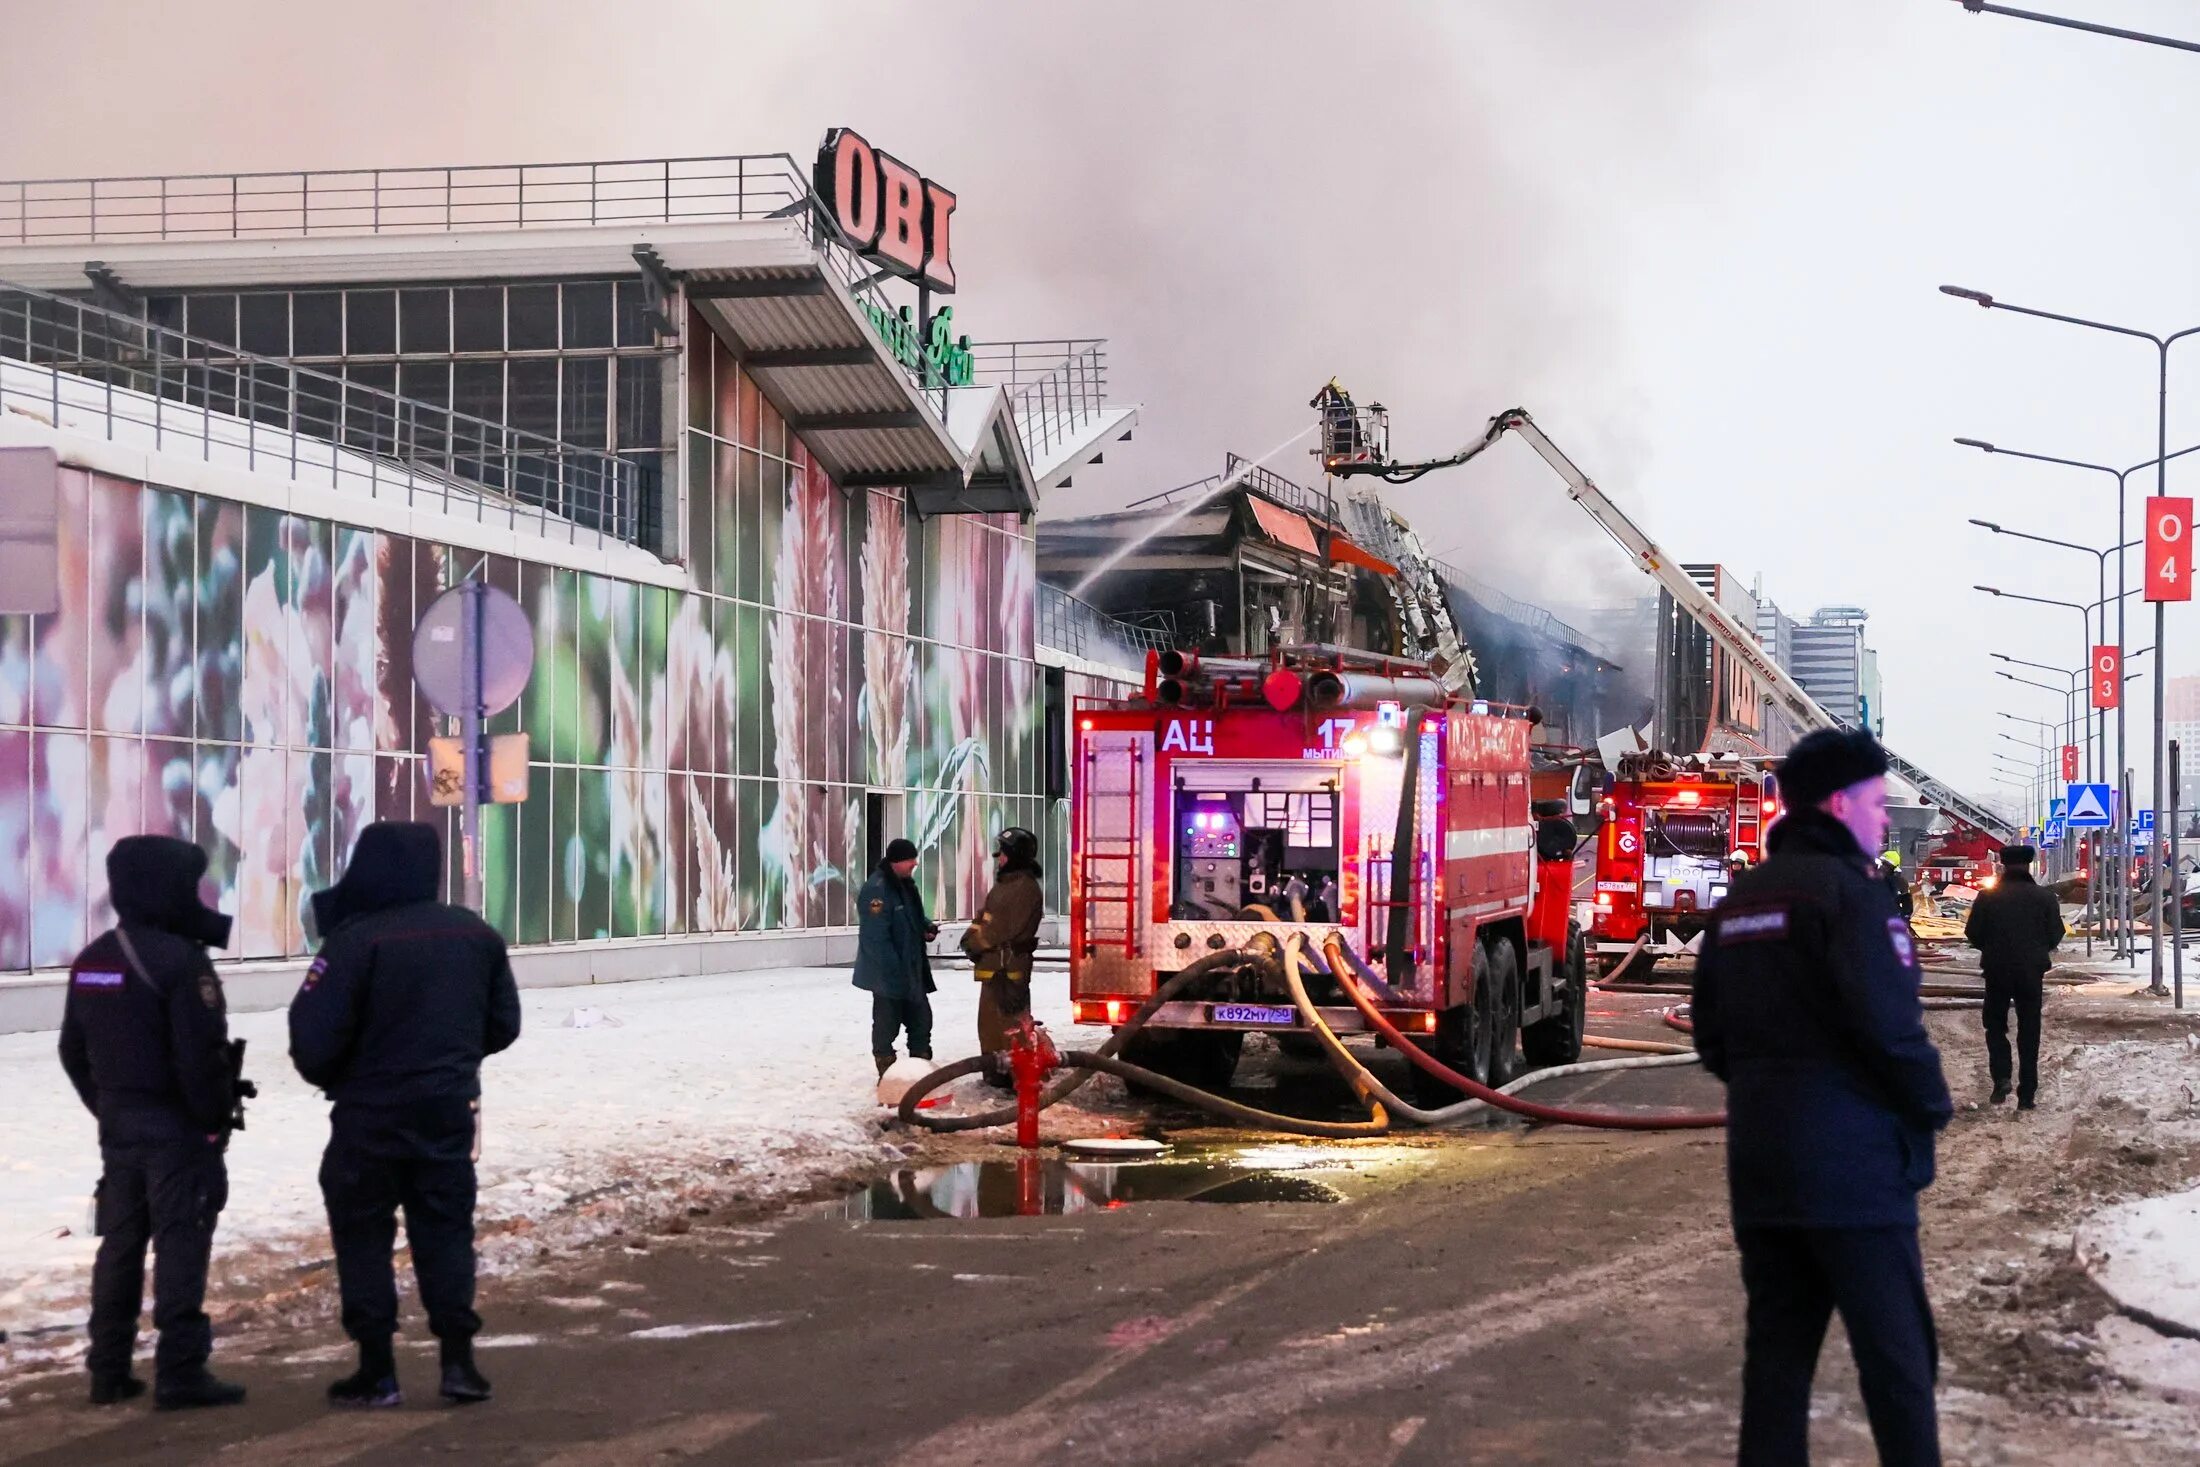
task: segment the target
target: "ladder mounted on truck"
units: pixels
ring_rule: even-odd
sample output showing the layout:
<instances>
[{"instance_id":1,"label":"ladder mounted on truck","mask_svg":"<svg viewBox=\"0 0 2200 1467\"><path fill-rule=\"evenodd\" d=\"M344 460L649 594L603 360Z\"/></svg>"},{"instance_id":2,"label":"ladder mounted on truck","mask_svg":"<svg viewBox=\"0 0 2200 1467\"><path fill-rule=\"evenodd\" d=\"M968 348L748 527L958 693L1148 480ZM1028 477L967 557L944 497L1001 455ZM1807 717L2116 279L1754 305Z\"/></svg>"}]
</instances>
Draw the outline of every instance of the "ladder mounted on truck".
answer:
<instances>
[{"instance_id":1,"label":"ladder mounted on truck","mask_svg":"<svg viewBox=\"0 0 2200 1467\"><path fill-rule=\"evenodd\" d=\"M1465 465L1510 431L1525 439L1565 483L1569 495L1593 521L1719 643L1721 649L1750 669L1782 710L1807 730L1840 726L1770 655L1756 637L1667 556L1618 506L1550 440L1525 410L1516 408L1493 417L1479 439L1443 458L1404 464L1357 455L1325 456L1325 469L1341 477L1372 475L1390 483L1408 483L1434 470ZM2004 819L1889 750L1890 763L1896 775L1950 815L2001 841L2014 840L2015 833ZM1342 433L1330 428L1324 442L1344 438ZM1387 421L1381 441L1387 442Z\"/></svg>"}]
</instances>

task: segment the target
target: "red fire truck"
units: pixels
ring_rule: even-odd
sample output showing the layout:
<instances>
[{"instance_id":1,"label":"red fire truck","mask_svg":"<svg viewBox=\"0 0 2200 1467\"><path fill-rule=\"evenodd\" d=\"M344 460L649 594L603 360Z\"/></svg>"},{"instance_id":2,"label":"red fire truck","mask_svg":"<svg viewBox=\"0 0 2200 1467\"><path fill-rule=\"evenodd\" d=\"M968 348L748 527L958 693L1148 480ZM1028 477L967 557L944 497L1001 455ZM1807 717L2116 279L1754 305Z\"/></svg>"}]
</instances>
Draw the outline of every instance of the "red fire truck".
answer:
<instances>
[{"instance_id":1,"label":"red fire truck","mask_svg":"<svg viewBox=\"0 0 2200 1467\"><path fill-rule=\"evenodd\" d=\"M1621 756L1599 834L1591 934L1599 969L1605 977L1645 978L1658 957L1679 954L1702 929L1708 912L1725 896L1735 866L1761 860L1763 831L1778 812L1776 782L1767 775L1771 762L1732 755L1669 756L1655 751Z\"/></svg>"},{"instance_id":2,"label":"red fire truck","mask_svg":"<svg viewBox=\"0 0 2200 1467\"><path fill-rule=\"evenodd\" d=\"M1420 664L1322 648L1201 664L1188 653L1168 654L1173 677L1154 666L1141 696L1079 704L1075 714L1070 889L1070 974L1077 1021L1120 1026L1170 973L1262 933L1305 932L1318 946L1336 933L1379 977L1378 1006L1455 1070L1494 1084L1511 1079L1524 1063L1565 1063L1579 1054L1585 1011L1585 944L1571 920L1573 833L1561 810L1538 831L1529 808L1532 711L1453 696ZM1124 1058L1208 1088L1227 1083L1249 1031L1312 1042L1288 996L1273 980L1242 971L1162 1006ZM1367 1027L1326 973L1308 985L1325 1021L1342 1033Z\"/></svg>"}]
</instances>

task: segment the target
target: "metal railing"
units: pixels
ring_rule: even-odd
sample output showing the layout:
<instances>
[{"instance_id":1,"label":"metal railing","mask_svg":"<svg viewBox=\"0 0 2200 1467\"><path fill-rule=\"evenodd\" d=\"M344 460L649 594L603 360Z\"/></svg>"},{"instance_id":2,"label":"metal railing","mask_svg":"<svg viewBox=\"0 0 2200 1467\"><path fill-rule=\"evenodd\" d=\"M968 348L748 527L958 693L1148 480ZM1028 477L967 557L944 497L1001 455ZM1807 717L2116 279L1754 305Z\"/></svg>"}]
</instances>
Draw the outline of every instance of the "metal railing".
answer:
<instances>
[{"instance_id":1,"label":"metal railing","mask_svg":"<svg viewBox=\"0 0 2200 1467\"><path fill-rule=\"evenodd\" d=\"M1027 454L1037 465L1081 432L1107 405L1106 341L1097 338L973 343L973 385L999 385L1009 388L1015 420Z\"/></svg>"},{"instance_id":2,"label":"metal railing","mask_svg":"<svg viewBox=\"0 0 2200 1467\"><path fill-rule=\"evenodd\" d=\"M588 449L152 324L88 303L0 282L0 410L25 412L51 426L239 468L283 473L297 482L400 492L406 504L575 542L603 537L651 546L657 533L656 476L637 463Z\"/></svg>"},{"instance_id":3,"label":"metal railing","mask_svg":"<svg viewBox=\"0 0 2200 1467\"><path fill-rule=\"evenodd\" d=\"M1204 499L1213 495L1225 481L1327 523L1331 520L1333 507L1327 494L1293 481L1234 453L1227 453L1224 472L1150 495L1126 506L1131 509L1169 507L1191 498Z\"/></svg>"},{"instance_id":4,"label":"metal railing","mask_svg":"<svg viewBox=\"0 0 2200 1467\"><path fill-rule=\"evenodd\" d=\"M57 244L174 240L297 238L329 234L447 233L460 231L753 220L809 213L810 181L790 155L781 153L567 163L25 180L0 183L0 243Z\"/></svg>"},{"instance_id":5,"label":"metal railing","mask_svg":"<svg viewBox=\"0 0 2200 1467\"><path fill-rule=\"evenodd\" d=\"M1040 645L1093 662L1117 666L1133 672L1142 672L1148 650L1169 650L1174 639L1164 631L1131 625L1109 615L1053 585L1041 581L1038 588L1038 617L1036 635Z\"/></svg>"},{"instance_id":6,"label":"metal railing","mask_svg":"<svg viewBox=\"0 0 2200 1467\"><path fill-rule=\"evenodd\" d=\"M1617 664L1619 659L1605 644L1561 619L1546 609L1517 599L1446 561L1432 560L1431 565L1442 579L1490 610L1538 635L1578 648L1606 662Z\"/></svg>"}]
</instances>

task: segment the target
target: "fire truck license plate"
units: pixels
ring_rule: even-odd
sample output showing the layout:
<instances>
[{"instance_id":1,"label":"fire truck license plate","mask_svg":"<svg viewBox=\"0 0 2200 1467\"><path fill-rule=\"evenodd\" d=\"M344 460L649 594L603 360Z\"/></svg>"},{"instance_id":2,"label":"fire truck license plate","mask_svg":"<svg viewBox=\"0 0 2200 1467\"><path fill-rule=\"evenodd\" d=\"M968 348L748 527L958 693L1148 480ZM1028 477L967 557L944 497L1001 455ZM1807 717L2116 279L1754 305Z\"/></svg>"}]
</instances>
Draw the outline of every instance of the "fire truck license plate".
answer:
<instances>
[{"instance_id":1,"label":"fire truck license plate","mask_svg":"<svg viewBox=\"0 0 2200 1467\"><path fill-rule=\"evenodd\" d=\"M1211 1010L1211 1017L1216 1022L1291 1026L1296 1024L1297 1014L1295 1008L1257 1005L1229 1004L1217 1004Z\"/></svg>"}]
</instances>

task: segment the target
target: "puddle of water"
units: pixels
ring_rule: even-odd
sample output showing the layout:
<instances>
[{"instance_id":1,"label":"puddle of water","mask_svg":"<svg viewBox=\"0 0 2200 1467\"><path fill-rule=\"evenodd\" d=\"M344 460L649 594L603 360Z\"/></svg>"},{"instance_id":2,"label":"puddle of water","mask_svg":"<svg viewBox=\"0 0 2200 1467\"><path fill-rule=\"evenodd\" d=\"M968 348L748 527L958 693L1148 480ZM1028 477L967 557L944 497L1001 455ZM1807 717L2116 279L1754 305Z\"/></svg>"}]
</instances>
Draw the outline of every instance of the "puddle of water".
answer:
<instances>
[{"instance_id":1,"label":"puddle of water","mask_svg":"<svg viewBox=\"0 0 2200 1467\"><path fill-rule=\"evenodd\" d=\"M1283 1171L1195 1156L1178 1159L1115 1163L1034 1158L960 1163L940 1167L900 1170L823 1209L825 1216L862 1221L904 1221L1074 1214L1115 1209L1141 1202L1178 1201L1222 1203L1338 1203L1347 1200L1342 1192L1297 1170Z\"/></svg>"}]
</instances>

